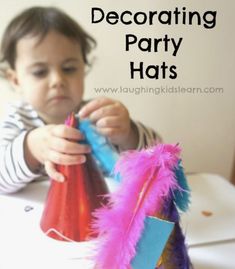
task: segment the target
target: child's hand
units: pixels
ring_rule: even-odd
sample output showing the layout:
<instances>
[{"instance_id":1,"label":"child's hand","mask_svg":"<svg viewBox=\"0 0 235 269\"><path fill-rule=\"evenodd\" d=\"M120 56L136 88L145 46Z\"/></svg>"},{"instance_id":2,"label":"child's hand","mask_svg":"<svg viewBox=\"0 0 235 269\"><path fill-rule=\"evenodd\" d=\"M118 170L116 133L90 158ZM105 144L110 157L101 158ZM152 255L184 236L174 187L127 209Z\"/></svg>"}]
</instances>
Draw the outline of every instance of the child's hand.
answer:
<instances>
[{"instance_id":1,"label":"child's hand","mask_svg":"<svg viewBox=\"0 0 235 269\"><path fill-rule=\"evenodd\" d=\"M34 170L40 163L45 165L46 172L48 173L49 177L59 181L64 181L64 176L56 170L55 164L66 165L80 164L85 162L86 160L85 154L90 152L90 148L86 145L79 144L78 141L83 139L83 135L76 129L62 124L60 125L47 125L30 131L26 139L26 159L30 168Z\"/></svg>"},{"instance_id":2,"label":"child's hand","mask_svg":"<svg viewBox=\"0 0 235 269\"><path fill-rule=\"evenodd\" d=\"M126 149L135 148L137 143L138 137L135 127L131 123L129 113L127 109L121 102L104 97L98 98L91 101L82 108L79 113L80 118L88 118L94 122L99 132L109 138L112 143L118 146L123 150Z\"/></svg>"}]
</instances>

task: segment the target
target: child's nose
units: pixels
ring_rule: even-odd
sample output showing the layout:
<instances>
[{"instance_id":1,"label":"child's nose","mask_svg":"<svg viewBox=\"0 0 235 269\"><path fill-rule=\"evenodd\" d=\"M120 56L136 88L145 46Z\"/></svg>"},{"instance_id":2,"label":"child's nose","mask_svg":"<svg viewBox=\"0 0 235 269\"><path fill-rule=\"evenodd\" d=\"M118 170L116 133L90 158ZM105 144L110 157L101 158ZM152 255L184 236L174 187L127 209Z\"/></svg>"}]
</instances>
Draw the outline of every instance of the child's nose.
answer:
<instances>
[{"instance_id":1,"label":"child's nose","mask_svg":"<svg viewBox=\"0 0 235 269\"><path fill-rule=\"evenodd\" d=\"M51 72L50 82L50 86L53 87L61 87L65 85L65 78L63 73L59 70L54 70L56 71Z\"/></svg>"}]
</instances>

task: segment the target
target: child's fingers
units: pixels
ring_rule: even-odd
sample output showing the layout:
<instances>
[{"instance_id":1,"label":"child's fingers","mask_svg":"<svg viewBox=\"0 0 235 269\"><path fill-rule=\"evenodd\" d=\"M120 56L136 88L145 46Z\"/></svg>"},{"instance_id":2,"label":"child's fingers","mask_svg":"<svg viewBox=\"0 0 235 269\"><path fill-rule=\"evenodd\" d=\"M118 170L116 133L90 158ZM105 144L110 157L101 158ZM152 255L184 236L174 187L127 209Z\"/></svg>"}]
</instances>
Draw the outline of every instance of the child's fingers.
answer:
<instances>
[{"instance_id":1,"label":"child's fingers","mask_svg":"<svg viewBox=\"0 0 235 269\"><path fill-rule=\"evenodd\" d=\"M110 104L113 104L114 102L113 100L106 97L100 97L102 98L97 98L91 101L83 107L81 109L79 113L79 117L81 118L85 118L89 117L91 113L95 111L104 106L106 106Z\"/></svg>"},{"instance_id":2,"label":"child's fingers","mask_svg":"<svg viewBox=\"0 0 235 269\"><path fill-rule=\"evenodd\" d=\"M73 127L67 126L63 124L58 125L54 126L51 130L52 135L59 137L65 138L66 139L80 141L78 140L83 140L84 138L83 134L77 129Z\"/></svg>"},{"instance_id":3,"label":"child's fingers","mask_svg":"<svg viewBox=\"0 0 235 269\"><path fill-rule=\"evenodd\" d=\"M114 103L107 105L100 108L94 111L90 114L89 118L92 122L96 122L101 119L108 116L121 116L123 113L121 108L120 110L120 105L117 103Z\"/></svg>"},{"instance_id":4,"label":"child's fingers","mask_svg":"<svg viewBox=\"0 0 235 269\"><path fill-rule=\"evenodd\" d=\"M112 128L110 127L115 128L115 127L117 128L121 126L122 126L123 122L121 122L119 116L107 116L109 117L105 117L100 119L96 122L96 127L99 128L108 128L106 127Z\"/></svg>"},{"instance_id":5,"label":"child's fingers","mask_svg":"<svg viewBox=\"0 0 235 269\"><path fill-rule=\"evenodd\" d=\"M70 165L81 164L85 162L86 160L86 156L81 154L77 155L70 155L58 152L59 151L49 150L47 157L47 160L51 161L53 163L63 165Z\"/></svg>"},{"instance_id":6,"label":"child's fingers","mask_svg":"<svg viewBox=\"0 0 235 269\"><path fill-rule=\"evenodd\" d=\"M59 173L56 169L55 164L51 163L53 162L47 161L45 163L45 169L47 173L50 178L59 182L64 182L65 179L62 173Z\"/></svg>"},{"instance_id":7,"label":"child's fingers","mask_svg":"<svg viewBox=\"0 0 235 269\"><path fill-rule=\"evenodd\" d=\"M120 136L120 129L118 128L97 128L98 132L103 135L107 137L112 141L110 142L114 142L114 140L113 140L115 137Z\"/></svg>"},{"instance_id":8,"label":"child's fingers","mask_svg":"<svg viewBox=\"0 0 235 269\"><path fill-rule=\"evenodd\" d=\"M54 137L51 141L49 146L51 150L53 150L62 153L74 155L90 153L91 151L90 147L88 145L84 144L80 144L76 142L70 141L62 138L56 137Z\"/></svg>"}]
</instances>

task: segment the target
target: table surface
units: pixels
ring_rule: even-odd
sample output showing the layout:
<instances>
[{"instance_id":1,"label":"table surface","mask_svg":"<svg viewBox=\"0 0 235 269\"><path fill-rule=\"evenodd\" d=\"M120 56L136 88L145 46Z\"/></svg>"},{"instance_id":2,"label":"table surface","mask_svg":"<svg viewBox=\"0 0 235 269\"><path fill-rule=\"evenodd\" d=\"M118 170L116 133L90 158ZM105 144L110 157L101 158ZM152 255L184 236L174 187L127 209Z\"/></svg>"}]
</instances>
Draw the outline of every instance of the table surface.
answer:
<instances>
[{"instance_id":1,"label":"table surface","mask_svg":"<svg viewBox=\"0 0 235 269\"><path fill-rule=\"evenodd\" d=\"M92 269L92 262L89 258L91 254L91 250L94 244L89 242L83 243L72 243L57 241L46 236L40 229L39 224L46 195L48 188L49 182L42 182L29 184L29 186L22 191L16 194L0 196L0 212L1 216L0 229L0 269L31 268L47 268L51 265L55 268L62 268L71 269L75 268ZM189 212L182 216L182 228L185 233L190 255L195 269L235 269L235 261L234 257L235 249L235 188L230 183L220 176L211 174L196 174L187 176L192 192L192 203ZM32 209L26 213L25 206L29 206ZM210 216L204 216L203 211L210 213Z\"/></svg>"},{"instance_id":2,"label":"table surface","mask_svg":"<svg viewBox=\"0 0 235 269\"><path fill-rule=\"evenodd\" d=\"M188 243L191 246L203 245L205 243L219 242L227 240L235 239L235 187L229 182L223 178L217 175L207 174L196 174L188 177L189 183L192 190L191 204L190 209L187 213L182 215L182 222L184 231L187 235Z\"/></svg>"}]
</instances>

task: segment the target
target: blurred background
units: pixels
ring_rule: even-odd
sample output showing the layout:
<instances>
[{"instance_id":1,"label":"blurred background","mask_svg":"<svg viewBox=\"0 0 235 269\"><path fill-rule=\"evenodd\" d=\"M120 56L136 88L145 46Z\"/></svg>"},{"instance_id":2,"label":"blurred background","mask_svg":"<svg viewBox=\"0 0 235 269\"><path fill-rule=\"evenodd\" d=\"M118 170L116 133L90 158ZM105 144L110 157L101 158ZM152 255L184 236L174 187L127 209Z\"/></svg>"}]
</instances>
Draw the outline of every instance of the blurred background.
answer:
<instances>
[{"instance_id":1,"label":"blurred background","mask_svg":"<svg viewBox=\"0 0 235 269\"><path fill-rule=\"evenodd\" d=\"M128 108L133 119L138 120L155 129L163 138L166 143L180 143L182 150L183 162L186 172L200 172L220 174L231 181L234 161L235 145L235 77L234 73L235 55L234 15L235 5L234 0L221 1L217 0L207 0L203 1L183 0L179 2L175 0L154 0L138 1L131 0L127 1L121 0L117 2L106 0L99 1L71 0L20 0L9 0L1 3L0 15L1 19L0 32L1 36L8 22L24 8L37 5L59 7L79 22L97 41L98 45L91 55L93 66L88 71L86 81L85 98L91 98L105 95L122 101ZM183 6L188 10L201 12L201 14L208 10L217 11L216 27L208 30L202 26L194 25L174 25L168 26L157 23L153 26L145 25L125 25L121 24L111 25L104 21L97 24L91 24L91 10L94 6L101 8L106 12L113 11L120 12L128 9L133 12L142 11L149 11L174 10L176 6L181 10ZM176 57L172 56L171 50L165 53L162 47L159 52L142 52L135 46L131 47L131 51L125 52L125 34L134 34L139 37L163 38L165 34L177 40L182 36L183 40ZM133 61L137 64L142 60L145 66L152 65L161 65L164 60L169 65L177 65L177 79L130 79L129 61ZM212 93L194 93L190 92L180 93L164 93L156 94L152 91L139 93L141 87L147 91L148 88L168 88L172 87L195 88L211 88ZM4 105L11 100L18 98L12 90L8 83L1 78L0 83L1 98L0 103L0 118L4 112ZM118 93L101 91L97 92L96 88L122 88L130 88L129 92ZM222 88L222 92L216 92L216 88Z\"/></svg>"}]
</instances>

